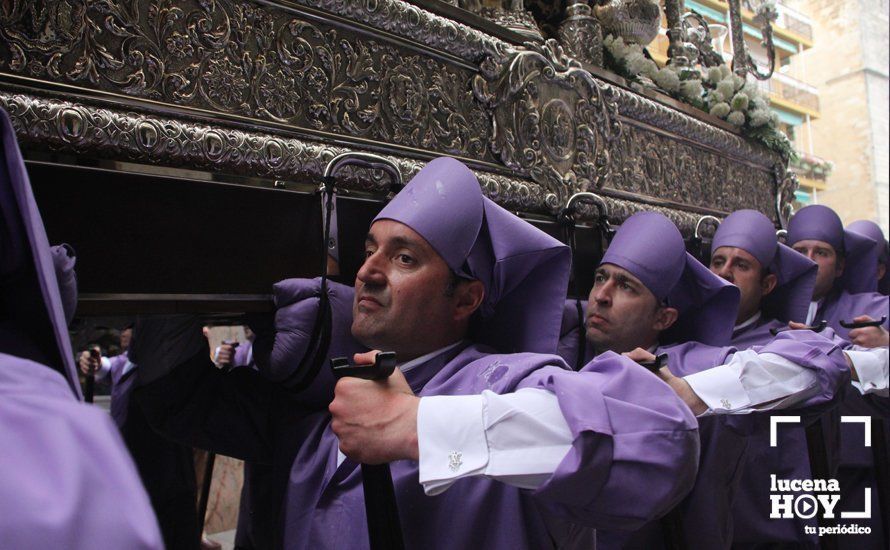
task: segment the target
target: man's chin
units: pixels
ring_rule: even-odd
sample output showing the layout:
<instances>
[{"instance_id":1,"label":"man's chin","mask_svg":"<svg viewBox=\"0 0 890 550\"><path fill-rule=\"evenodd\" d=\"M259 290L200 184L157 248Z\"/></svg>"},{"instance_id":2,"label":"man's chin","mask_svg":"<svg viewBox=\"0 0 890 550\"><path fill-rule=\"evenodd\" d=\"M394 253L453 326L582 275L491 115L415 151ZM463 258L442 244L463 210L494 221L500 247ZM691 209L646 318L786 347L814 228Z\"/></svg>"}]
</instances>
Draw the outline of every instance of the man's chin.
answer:
<instances>
[{"instance_id":1,"label":"man's chin","mask_svg":"<svg viewBox=\"0 0 890 550\"><path fill-rule=\"evenodd\" d=\"M609 351L612 347L613 340L597 329L593 328L588 328L586 334L586 339L598 352Z\"/></svg>"}]
</instances>

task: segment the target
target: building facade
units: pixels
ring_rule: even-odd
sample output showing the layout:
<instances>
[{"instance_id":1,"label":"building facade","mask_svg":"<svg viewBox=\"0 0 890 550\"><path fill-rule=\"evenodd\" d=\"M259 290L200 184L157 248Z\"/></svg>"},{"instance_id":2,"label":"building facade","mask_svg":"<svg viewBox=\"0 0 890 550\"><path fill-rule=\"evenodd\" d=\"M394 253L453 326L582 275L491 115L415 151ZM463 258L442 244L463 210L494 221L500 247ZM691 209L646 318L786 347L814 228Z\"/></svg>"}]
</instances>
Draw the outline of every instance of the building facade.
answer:
<instances>
[{"instance_id":1,"label":"building facade","mask_svg":"<svg viewBox=\"0 0 890 550\"><path fill-rule=\"evenodd\" d=\"M818 89L823 108L819 118L811 120L806 134L811 135L815 154L829 158L835 165L825 190L819 190L816 201L834 208L846 223L859 219L870 219L879 223L887 235L888 227L888 112L890 81L888 76L888 0L794 0L795 5L808 13L812 22L814 38L813 45L795 57L789 67L795 75L802 75Z\"/></svg>"}]
</instances>

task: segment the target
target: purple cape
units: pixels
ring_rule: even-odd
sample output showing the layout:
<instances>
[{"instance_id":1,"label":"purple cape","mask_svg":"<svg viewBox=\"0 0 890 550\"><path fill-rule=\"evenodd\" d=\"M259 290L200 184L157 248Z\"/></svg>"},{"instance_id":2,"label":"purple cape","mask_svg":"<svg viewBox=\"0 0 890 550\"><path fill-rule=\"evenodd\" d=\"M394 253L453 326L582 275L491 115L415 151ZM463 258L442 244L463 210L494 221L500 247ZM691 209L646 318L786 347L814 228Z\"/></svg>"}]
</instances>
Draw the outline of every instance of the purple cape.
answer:
<instances>
[{"instance_id":1,"label":"purple cape","mask_svg":"<svg viewBox=\"0 0 890 550\"><path fill-rule=\"evenodd\" d=\"M113 419L118 428L123 428L127 418L130 397L136 377L137 369L133 367L125 373L124 370L129 361L127 352L126 352L110 358L111 396L110 412Z\"/></svg>"},{"instance_id":2,"label":"purple cape","mask_svg":"<svg viewBox=\"0 0 890 550\"><path fill-rule=\"evenodd\" d=\"M0 125L2 132L3 147L0 168L0 272L4 282L0 290L7 314L15 323L0 333L0 350L44 364L62 373L66 378L73 393L80 399L81 391L75 369L64 309L56 276L54 262L41 217L37 207L11 122L4 110L0 109Z\"/></svg>"},{"instance_id":3,"label":"purple cape","mask_svg":"<svg viewBox=\"0 0 890 550\"><path fill-rule=\"evenodd\" d=\"M44 365L0 353L0 445L4 449L0 456L0 544L5 548L106 548L161 549L163 545L153 511L135 468L127 453L120 436L107 414L97 408L77 402L64 378Z\"/></svg>"},{"instance_id":4,"label":"purple cape","mask_svg":"<svg viewBox=\"0 0 890 550\"><path fill-rule=\"evenodd\" d=\"M765 415L753 414L741 416L714 416L699 418L702 452L695 487L680 507L684 530L687 534L686 545L690 548L728 548L732 540L733 525L731 507L740 482L750 435L762 430ZM849 377L846 365L833 342L805 331L792 331L756 343L756 351L775 353L816 372L820 390L795 408L821 409L836 401L837 391ZM740 346L722 347L708 346L695 341L658 348L657 353L668 353L668 366L675 375L684 376L727 363ZM633 534L611 531L598 533L599 550L624 547L643 548L662 548L665 536L660 524L651 524ZM578 326L574 300L567 300L565 310L567 323L563 325L559 353L567 363L574 364L578 348ZM587 356L593 356L592 346L587 345Z\"/></svg>"}]
</instances>

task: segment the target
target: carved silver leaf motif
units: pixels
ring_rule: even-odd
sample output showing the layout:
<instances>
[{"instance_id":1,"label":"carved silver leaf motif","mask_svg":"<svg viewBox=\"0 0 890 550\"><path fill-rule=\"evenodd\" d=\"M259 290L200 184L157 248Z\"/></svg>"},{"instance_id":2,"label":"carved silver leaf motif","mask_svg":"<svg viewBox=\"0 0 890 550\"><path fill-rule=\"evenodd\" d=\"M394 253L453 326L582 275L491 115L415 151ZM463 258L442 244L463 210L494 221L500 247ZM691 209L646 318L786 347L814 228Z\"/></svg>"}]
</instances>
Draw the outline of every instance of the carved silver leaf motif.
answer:
<instances>
[{"instance_id":1,"label":"carved silver leaf motif","mask_svg":"<svg viewBox=\"0 0 890 550\"><path fill-rule=\"evenodd\" d=\"M162 165L287 179L317 174L330 153L369 146L391 154L407 178L423 164L406 156L456 155L496 170L499 163L511 171L512 176L476 171L485 193L509 209L554 214L572 192L594 190L606 195L614 220L665 198L679 206L663 210L685 230L693 227L704 208L716 214L750 206L774 216L789 205L794 192L778 192L786 177L778 156L733 133L591 75L552 44L514 48L489 35L401 0L292 0L286 3L227 0L31 0L7 0L0 9L0 73L7 75L0 87L4 106L15 111L18 135L29 148ZM337 22L320 19L301 6L337 15ZM386 184L357 178L350 180L359 188ZM70 88L64 97L49 92L60 84ZM537 15L546 2L525 2ZM566 3L555 2L561 17ZM100 100L95 92L112 94Z\"/></svg>"},{"instance_id":2,"label":"carved silver leaf motif","mask_svg":"<svg viewBox=\"0 0 890 550\"><path fill-rule=\"evenodd\" d=\"M416 147L447 154L492 160L485 146L489 136L485 111L472 99L472 71L383 42L344 33L328 25L310 23L283 10L227 0L208 0L133 2L110 0L83 3L75 0L15 2L9 10L0 11L0 67L23 76L36 77L185 106L282 123L334 133Z\"/></svg>"},{"instance_id":3,"label":"carved silver leaf motif","mask_svg":"<svg viewBox=\"0 0 890 550\"><path fill-rule=\"evenodd\" d=\"M565 203L569 196L580 191L601 187L608 172L610 146L621 132L617 110L616 95L612 86L596 80L573 59L566 56L555 40L548 40L541 49L530 43L528 50L520 51L503 62L484 63L474 85L476 97L492 110L493 139L490 148L506 166L529 176L544 187L548 193L545 199L547 206L553 208Z\"/></svg>"}]
</instances>

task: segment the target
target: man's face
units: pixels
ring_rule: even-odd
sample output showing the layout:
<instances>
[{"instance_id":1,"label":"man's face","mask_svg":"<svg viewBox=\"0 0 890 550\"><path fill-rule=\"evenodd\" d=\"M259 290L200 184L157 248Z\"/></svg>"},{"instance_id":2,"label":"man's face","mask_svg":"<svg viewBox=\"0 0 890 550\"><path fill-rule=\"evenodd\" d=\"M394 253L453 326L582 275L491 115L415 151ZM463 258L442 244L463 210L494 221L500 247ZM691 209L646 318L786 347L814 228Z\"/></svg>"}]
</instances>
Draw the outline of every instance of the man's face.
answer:
<instances>
[{"instance_id":1,"label":"man's face","mask_svg":"<svg viewBox=\"0 0 890 550\"><path fill-rule=\"evenodd\" d=\"M132 335L132 328L128 328L120 332L120 345L122 351L126 351L129 347L131 341Z\"/></svg>"},{"instance_id":2,"label":"man's face","mask_svg":"<svg viewBox=\"0 0 890 550\"><path fill-rule=\"evenodd\" d=\"M711 256L710 270L715 274L723 278L740 289L741 297L736 323L744 322L753 316L760 308L762 299L774 289L776 282L776 277L772 274L764 275L762 264L751 254L740 248L727 246L716 249Z\"/></svg>"},{"instance_id":3,"label":"man's face","mask_svg":"<svg viewBox=\"0 0 890 550\"><path fill-rule=\"evenodd\" d=\"M818 264L818 271L813 296L814 300L818 300L828 294L832 287L836 278L840 277L844 270L844 261L838 255L833 247L826 242L814 240L801 240L794 244L792 248Z\"/></svg>"},{"instance_id":4,"label":"man's face","mask_svg":"<svg viewBox=\"0 0 890 550\"><path fill-rule=\"evenodd\" d=\"M638 347L646 348L657 342L658 333L666 328L660 324L660 313L662 309L656 297L631 272L612 264L603 264L596 271L593 288L590 293L585 325L587 338L600 352L609 350L618 353L628 352Z\"/></svg>"},{"instance_id":5,"label":"man's face","mask_svg":"<svg viewBox=\"0 0 890 550\"><path fill-rule=\"evenodd\" d=\"M455 298L445 295L452 274L446 263L422 237L406 225L390 220L379 220L372 225L366 239L365 260L357 275L355 286L352 333L357 340L369 348L396 352L400 360L407 360L430 352L452 342L441 342L455 332Z\"/></svg>"}]
</instances>

